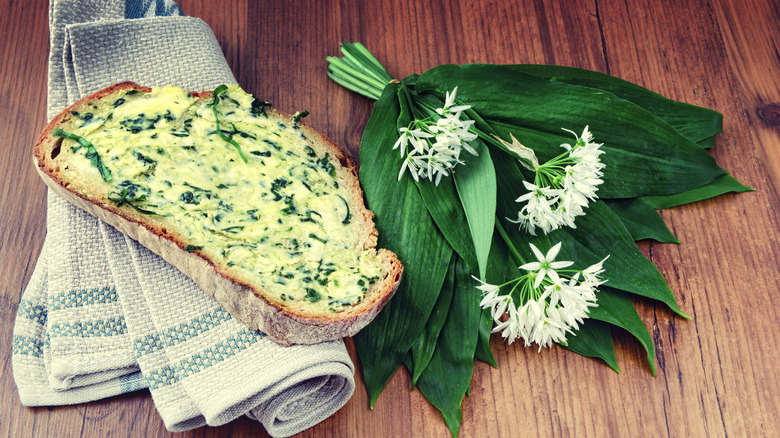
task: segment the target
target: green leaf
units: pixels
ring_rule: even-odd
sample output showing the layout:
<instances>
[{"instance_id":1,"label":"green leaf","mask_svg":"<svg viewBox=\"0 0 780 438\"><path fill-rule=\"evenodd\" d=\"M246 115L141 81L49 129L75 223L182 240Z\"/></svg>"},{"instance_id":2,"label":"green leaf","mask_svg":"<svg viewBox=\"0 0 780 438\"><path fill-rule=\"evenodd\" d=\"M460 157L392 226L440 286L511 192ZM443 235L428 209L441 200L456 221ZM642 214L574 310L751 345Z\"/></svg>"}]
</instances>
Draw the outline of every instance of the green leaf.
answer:
<instances>
[{"instance_id":1,"label":"green leaf","mask_svg":"<svg viewBox=\"0 0 780 438\"><path fill-rule=\"evenodd\" d=\"M568 345L562 345L563 347L583 356L602 359L605 363L618 373L620 372L617 362L611 332L608 324L602 322L591 318L587 318L574 335L567 336Z\"/></svg>"},{"instance_id":2,"label":"green leaf","mask_svg":"<svg viewBox=\"0 0 780 438\"><path fill-rule=\"evenodd\" d=\"M663 209L699 201L732 192L739 193L755 190L751 188L743 185L730 175L723 175L711 183L705 186L674 195L660 196L653 196L643 197L644 200L655 209Z\"/></svg>"},{"instance_id":3,"label":"green leaf","mask_svg":"<svg viewBox=\"0 0 780 438\"><path fill-rule=\"evenodd\" d=\"M598 190L600 198L626 198L649 195L662 195L671 194L703 186L726 173L705 150L678 133L672 126L640 107L611 93L593 88L548 81L504 66L479 64L460 66L446 65L433 68L419 77L415 86L417 91L451 89L458 85L458 98L469 104L504 138L508 139L510 131L523 144L534 149L541 162L548 160L561 152L560 143L573 143L574 137L561 130L565 128L579 132L588 124L597 142L604 143L602 160L605 164L603 183Z\"/></svg>"},{"instance_id":4,"label":"green leaf","mask_svg":"<svg viewBox=\"0 0 780 438\"><path fill-rule=\"evenodd\" d=\"M706 149L707 148L711 148L715 146L716 135L715 137L713 134L713 136L697 141L696 144ZM675 127L681 134L685 135L682 131L681 127Z\"/></svg>"},{"instance_id":5,"label":"green leaf","mask_svg":"<svg viewBox=\"0 0 780 438\"><path fill-rule=\"evenodd\" d=\"M475 358L483 362L487 363L496 368L498 367L496 360L490 348L490 338L493 326L493 319L489 308L485 308L482 312L478 329L478 342L475 353Z\"/></svg>"},{"instance_id":6,"label":"green leaf","mask_svg":"<svg viewBox=\"0 0 780 438\"><path fill-rule=\"evenodd\" d=\"M479 266L473 241L469 234L464 232L464 225L468 222L462 205L458 200L458 195L454 180L450 178L442 178L438 186L427 180L421 180L416 183L423 200L429 213L444 236L453 249L462 257L471 270L478 272ZM404 179L410 179L406 175Z\"/></svg>"},{"instance_id":7,"label":"green leaf","mask_svg":"<svg viewBox=\"0 0 780 438\"><path fill-rule=\"evenodd\" d=\"M436 350L429 364L418 380L418 387L423 394L435 407L441 411L445 422L453 436L457 436L461 421L461 403L470 386L474 365L474 355L478 340L478 327L482 312L479 306L480 296L471 277L462 262L456 263L456 286L447 319L439 337Z\"/></svg>"},{"instance_id":8,"label":"green leaf","mask_svg":"<svg viewBox=\"0 0 780 438\"><path fill-rule=\"evenodd\" d=\"M722 132L722 114L712 110L669 99L636 84L599 72L571 67L544 65L521 64L507 66L512 69L525 72L551 81L583 86L610 92L622 99L628 100L667 122L682 135L701 146L713 146L715 135Z\"/></svg>"},{"instance_id":9,"label":"green leaf","mask_svg":"<svg viewBox=\"0 0 780 438\"><path fill-rule=\"evenodd\" d=\"M606 200L605 202L620 219L635 241L646 239L652 239L658 242L665 243L680 243L669 230L657 210L641 198L632 198L634 199L612 200Z\"/></svg>"},{"instance_id":10,"label":"green leaf","mask_svg":"<svg viewBox=\"0 0 780 438\"><path fill-rule=\"evenodd\" d=\"M376 103L363 135L360 150L361 165L360 174L368 206L376 215L376 224L379 235L378 246L394 251L405 267L401 282L395 295L372 322L354 337L357 352L362 363L364 379L372 406L414 342L423 330L441 289L453 250L436 228L425 207L416 186L407 179L396 181L400 162L400 156L388 152L398 135L396 125L400 112L396 91L398 87L394 84L385 88L383 95Z\"/></svg>"},{"instance_id":11,"label":"green leaf","mask_svg":"<svg viewBox=\"0 0 780 438\"><path fill-rule=\"evenodd\" d=\"M487 147L481 141L474 143L475 150L480 154L476 157L472 156L468 157L465 166L460 166L453 175L458 194L465 212L479 268L479 278L485 278L488 259L495 223L496 199L496 173Z\"/></svg>"},{"instance_id":12,"label":"green leaf","mask_svg":"<svg viewBox=\"0 0 780 438\"><path fill-rule=\"evenodd\" d=\"M598 300L598 306L591 309L589 313L590 318L596 319L622 328L626 330L636 338L640 342L647 352L647 357L652 373L656 375L655 362L655 351L652 337L637 313L635 308L629 297L625 294L612 288L608 287L602 286L597 294Z\"/></svg>"},{"instance_id":13,"label":"green leaf","mask_svg":"<svg viewBox=\"0 0 780 438\"><path fill-rule=\"evenodd\" d=\"M445 281L442 287L432 312L426 324L425 328L412 347L411 352L412 361L409 365L412 373L412 388L416 385L418 379L429 363L433 355L441 330L445 323L452 299L455 286L455 265L457 257L453 257L450 263Z\"/></svg>"},{"instance_id":14,"label":"green leaf","mask_svg":"<svg viewBox=\"0 0 780 438\"><path fill-rule=\"evenodd\" d=\"M633 239L620 220L604 202L598 201L590 204L585 215L576 218L576 229L564 228L552 232L548 236L552 242L564 241L559 257L563 260L572 260L584 267L594 264L609 255L603 266L605 270L604 277L608 279L607 286L663 302L673 311L682 317L687 317L677 305L675 297L668 284L655 265L646 258L636 246Z\"/></svg>"}]
</instances>

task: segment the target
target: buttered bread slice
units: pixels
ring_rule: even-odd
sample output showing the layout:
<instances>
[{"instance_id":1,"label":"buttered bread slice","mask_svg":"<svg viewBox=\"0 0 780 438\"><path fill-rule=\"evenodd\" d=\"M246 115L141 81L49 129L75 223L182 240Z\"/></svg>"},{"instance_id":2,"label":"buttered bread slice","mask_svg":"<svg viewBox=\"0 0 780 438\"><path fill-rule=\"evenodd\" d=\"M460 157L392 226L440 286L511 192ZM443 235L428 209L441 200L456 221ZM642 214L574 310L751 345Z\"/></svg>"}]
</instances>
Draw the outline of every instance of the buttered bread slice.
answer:
<instances>
[{"instance_id":1,"label":"buttered bread slice","mask_svg":"<svg viewBox=\"0 0 780 438\"><path fill-rule=\"evenodd\" d=\"M80 100L53 119L42 133L34 149L35 166L48 186L61 196L133 238L188 275L238 319L281 344L314 343L353 335L372 320L397 288L403 268L393 253L376 247L377 236L372 213L366 209L353 160L331 141L295 117L274 109L235 86L223 86L212 92L190 92L173 87L151 89L123 82Z\"/></svg>"}]
</instances>

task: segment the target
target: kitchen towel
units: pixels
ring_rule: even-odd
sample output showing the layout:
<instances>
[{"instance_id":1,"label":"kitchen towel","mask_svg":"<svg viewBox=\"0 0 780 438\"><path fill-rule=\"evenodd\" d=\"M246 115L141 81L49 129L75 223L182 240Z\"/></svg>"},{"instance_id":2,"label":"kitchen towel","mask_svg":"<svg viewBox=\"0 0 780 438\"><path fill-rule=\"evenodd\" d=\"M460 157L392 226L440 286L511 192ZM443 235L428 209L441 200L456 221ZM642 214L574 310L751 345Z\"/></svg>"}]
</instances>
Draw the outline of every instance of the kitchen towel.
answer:
<instances>
[{"instance_id":1,"label":"kitchen towel","mask_svg":"<svg viewBox=\"0 0 780 438\"><path fill-rule=\"evenodd\" d=\"M354 392L354 368L342 340L306 346L281 347L231 317L218 303L186 277L149 250L49 192L47 207L47 236L33 276L19 304L13 339L13 371L21 402L27 406L54 405L81 403L147 388L167 428L174 432L207 425L218 426L245 414L261 422L271 436L289 436L317 424L343 406ZM109 85L128 80L146 86L176 85L190 90L205 90L236 82L210 28L200 19L183 16L179 6L168 0L52 0L49 11L51 52L49 62L48 111L49 119L76 100Z\"/></svg>"}]
</instances>

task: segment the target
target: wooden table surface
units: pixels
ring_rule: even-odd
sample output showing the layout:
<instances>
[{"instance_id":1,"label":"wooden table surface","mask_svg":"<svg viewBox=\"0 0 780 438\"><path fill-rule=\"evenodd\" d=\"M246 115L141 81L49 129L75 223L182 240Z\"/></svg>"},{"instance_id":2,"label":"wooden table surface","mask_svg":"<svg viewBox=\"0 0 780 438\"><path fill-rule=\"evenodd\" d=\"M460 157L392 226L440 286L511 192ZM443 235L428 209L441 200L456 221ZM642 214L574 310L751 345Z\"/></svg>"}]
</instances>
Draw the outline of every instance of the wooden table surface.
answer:
<instances>
[{"instance_id":1,"label":"wooden table surface","mask_svg":"<svg viewBox=\"0 0 780 438\"><path fill-rule=\"evenodd\" d=\"M776 305L780 305L780 241L778 183L780 176L780 3L776 0L734 0L638 1L588 0L562 2L479 0L456 2L417 0L287 2L239 0L215 2L180 0L185 14L200 17L211 26L236 77L245 89L287 111L310 110L309 122L356 155L361 134L371 110L371 103L327 79L325 56L336 55L341 41L361 41L398 78L441 64L478 62L559 64L596 70L635 82L670 98L714 109L724 114L724 130L711 152L720 164L756 192L733 195L663 211L663 217L683 245L640 243L641 250L662 270L690 321L675 317L664 306L637 300L640 315L652 334L657 352L657 375L652 377L641 346L625 333L616 334L617 357L622 370L619 375L601 363L558 348L538 352L519 343L507 347L494 338L492 346L499 368L477 364L470 396L463 403L462 436L606 436L741 437L780 436L779 326ZM0 28L5 36L0 43L0 149L0 436L169 436L147 391L68 407L27 408L20 405L11 370L11 337L16 310L45 238L45 188L32 167L30 148L45 123L48 37L46 1L0 0ZM353 398L335 415L300 435L310 437L357 436L449 436L440 415L417 391L410 392L410 376L402 370L391 379L372 412L361 379ZM267 436L261 425L244 418L216 429L207 427L175 436ZM353 341L346 340L354 359Z\"/></svg>"}]
</instances>

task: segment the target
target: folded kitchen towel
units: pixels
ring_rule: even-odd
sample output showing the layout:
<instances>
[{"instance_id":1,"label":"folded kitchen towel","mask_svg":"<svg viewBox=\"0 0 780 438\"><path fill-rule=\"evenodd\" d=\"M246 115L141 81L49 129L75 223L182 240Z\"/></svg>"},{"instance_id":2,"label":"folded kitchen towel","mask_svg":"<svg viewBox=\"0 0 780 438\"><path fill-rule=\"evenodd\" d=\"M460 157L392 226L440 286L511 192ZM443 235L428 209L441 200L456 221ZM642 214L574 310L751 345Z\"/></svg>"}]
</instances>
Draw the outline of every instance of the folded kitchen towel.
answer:
<instances>
[{"instance_id":1,"label":"folded kitchen towel","mask_svg":"<svg viewBox=\"0 0 780 438\"><path fill-rule=\"evenodd\" d=\"M217 302L165 261L122 234L50 193L47 208L47 236L34 274L20 302L13 337L13 372L22 405L33 406L81 403L148 388L166 428L176 432L208 424L216 427L244 414L261 422L271 436L289 436L315 425L342 407L354 392L354 368L342 340L305 346L281 347L231 317ZM129 80L147 86L175 85L195 91L236 82L209 27L200 19L182 16L180 7L168 0L55 0L50 3L51 53L49 63L48 112L50 119L72 102L113 83Z\"/></svg>"}]
</instances>

